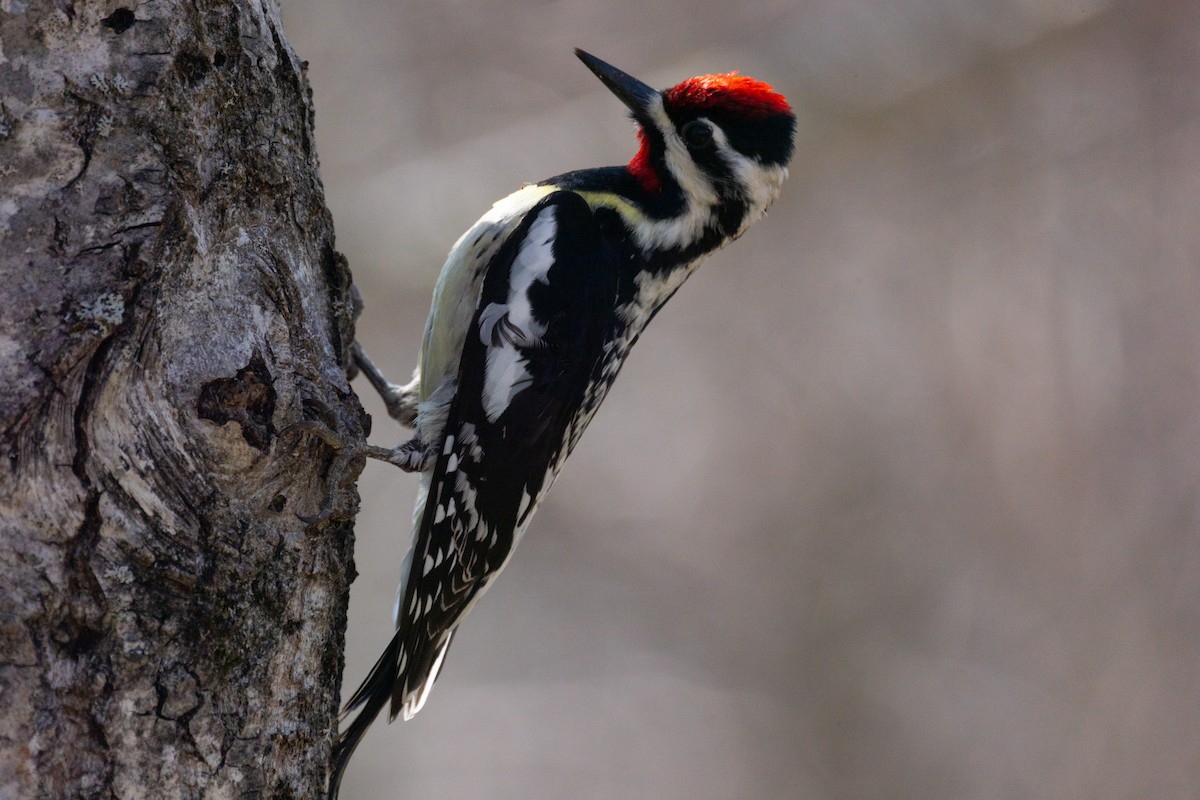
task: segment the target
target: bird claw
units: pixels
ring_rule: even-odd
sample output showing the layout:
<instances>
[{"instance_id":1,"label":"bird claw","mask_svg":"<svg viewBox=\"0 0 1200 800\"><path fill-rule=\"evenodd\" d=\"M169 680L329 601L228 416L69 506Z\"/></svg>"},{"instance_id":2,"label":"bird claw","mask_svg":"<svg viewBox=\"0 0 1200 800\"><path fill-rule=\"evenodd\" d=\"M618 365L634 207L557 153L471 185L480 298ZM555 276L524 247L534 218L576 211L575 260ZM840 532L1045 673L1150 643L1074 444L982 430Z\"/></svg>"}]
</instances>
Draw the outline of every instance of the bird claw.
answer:
<instances>
[{"instance_id":1,"label":"bird claw","mask_svg":"<svg viewBox=\"0 0 1200 800\"><path fill-rule=\"evenodd\" d=\"M372 446L360 441L348 441L328 422L305 419L285 427L277 436L284 437L311 435L319 439L336 453L326 476L326 495L318 511L314 515L295 514L306 525L326 521L333 514L337 489L350 466L359 456L374 458L394 465L406 472L420 472L429 469L436 457L436 448L428 446L418 436L394 448ZM405 386L392 383L385 378L380 370L369 358L360 344L356 342L351 346L351 354L356 367L367 379L383 400L389 415L405 427L413 427L417 414L416 389L415 382ZM323 405L318 403L318 413Z\"/></svg>"},{"instance_id":2,"label":"bird claw","mask_svg":"<svg viewBox=\"0 0 1200 800\"><path fill-rule=\"evenodd\" d=\"M290 425L280 431L279 436L311 435L319 439L334 451L335 455L326 477L326 494L321 506L314 515L295 514L305 524L313 524L325 521L332 515L336 499L336 491L350 465L357 457L367 457L387 462L406 472L419 472L427 470L436 458L436 448L431 447L416 437L394 448L384 448L363 443L349 442L336 431L321 421L304 420Z\"/></svg>"},{"instance_id":3,"label":"bird claw","mask_svg":"<svg viewBox=\"0 0 1200 800\"><path fill-rule=\"evenodd\" d=\"M336 500L337 490L350 465L356 457L364 453L367 445L347 445L346 439L325 423L312 420L302 420L286 427L279 432L280 438L298 435L311 435L319 439L334 451L335 455L326 476L326 494L319 509L315 514L307 515L295 512L296 517L306 524L315 524L325 521L332 515Z\"/></svg>"}]
</instances>

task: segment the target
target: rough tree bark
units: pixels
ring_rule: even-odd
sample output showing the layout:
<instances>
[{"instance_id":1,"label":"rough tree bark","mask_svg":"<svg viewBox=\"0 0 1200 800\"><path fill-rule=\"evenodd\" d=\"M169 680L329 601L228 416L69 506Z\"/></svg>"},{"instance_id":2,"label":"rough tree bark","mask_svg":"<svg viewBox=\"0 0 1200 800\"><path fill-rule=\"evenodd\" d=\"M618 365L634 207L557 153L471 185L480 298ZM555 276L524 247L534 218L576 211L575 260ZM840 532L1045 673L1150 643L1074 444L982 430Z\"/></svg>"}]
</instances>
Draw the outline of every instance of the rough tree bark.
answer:
<instances>
[{"instance_id":1,"label":"rough tree bark","mask_svg":"<svg viewBox=\"0 0 1200 800\"><path fill-rule=\"evenodd\" d=\"M3 0L0 11L0 465L0 797L26 798L315 797L324 784L335 716L357 497L349 468L316 438L280 435L291 422L317 418L359 443L369 423L349 386L346 367L353 322L349 272L335 247L314 153L310 93L303 68L282 36L278 8L269 0L170 0L123 5L119 0ZM336 491L332 516L308 526L296 517L319 509L330 483Z\"/></svg>"}]
</instances>

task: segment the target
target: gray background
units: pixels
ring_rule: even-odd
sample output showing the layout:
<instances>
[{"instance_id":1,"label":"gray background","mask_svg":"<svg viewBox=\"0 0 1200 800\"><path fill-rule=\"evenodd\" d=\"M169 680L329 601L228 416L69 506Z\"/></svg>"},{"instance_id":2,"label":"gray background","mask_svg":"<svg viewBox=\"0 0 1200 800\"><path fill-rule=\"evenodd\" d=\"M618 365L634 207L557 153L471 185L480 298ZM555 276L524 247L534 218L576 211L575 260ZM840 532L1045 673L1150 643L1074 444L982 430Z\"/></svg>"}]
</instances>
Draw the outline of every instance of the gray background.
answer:
<instances>
[{"instance_id":1,"label":"gray background","mask_svg":"<svg viewBox=\"0 0 1200 800\"><path fill-rule=\"evenodd\" d=\"M1162 0L751 0L747 2L400 2L295 0L284 3L288 37L311 68L322 171L343 249L368 302L359 337L396 379L411 370L432 286L446 249L492 202L520 185L567 169L626 161L636 147L624 110L570 53L577 45L660 87L701 72L736 69L769 81L791 98L802 119L791 179L769 217L705 265L649 329L508 569L462 630L428 706L416 720L371 731L344 784L346 798L1196 798L1200 770L1200 3ZM360 681L390 634L390 603L408 533L415 478L373 463L364 474L347 658L347 689ZM402 437L361 383L382 445Z\"/></svg>"}]
</instances>

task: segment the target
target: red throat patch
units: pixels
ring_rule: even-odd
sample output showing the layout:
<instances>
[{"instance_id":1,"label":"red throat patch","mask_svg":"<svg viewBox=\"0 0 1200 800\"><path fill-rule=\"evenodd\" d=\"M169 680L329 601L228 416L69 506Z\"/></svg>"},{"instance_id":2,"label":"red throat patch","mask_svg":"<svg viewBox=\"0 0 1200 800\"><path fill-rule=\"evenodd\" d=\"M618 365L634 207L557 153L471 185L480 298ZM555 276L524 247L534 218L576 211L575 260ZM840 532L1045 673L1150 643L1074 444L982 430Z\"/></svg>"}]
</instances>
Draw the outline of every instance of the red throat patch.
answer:
<instances>
[{"instance_id":1,"label":"red throat patch","mask_svg":"<svg viewBox=\"0 0 1200 800\"><path fill-rule=\"evenodd\" d=\"M700 76L688 79L665 91L664 98L668 107L674 110L704 112L721 111L754 119L758 119L777 114L793 114L792 110L785 97L777 92L767 83L734 72L730 73Z\"/></svg>"},{"instance_id":2,"label":"red throat patch","mask_svg":"<svg viewBox=\"0 0 1200 800\"><path fill-rule=\"evenodd\" d=\"M646 191L652 194L656 194L662 191L662 181L651 161L649 140L644 130L639 125L637 132L640 146L638 152L630 162L628 166L629 171L642 187Z\"/></svg>"}]
</instances>

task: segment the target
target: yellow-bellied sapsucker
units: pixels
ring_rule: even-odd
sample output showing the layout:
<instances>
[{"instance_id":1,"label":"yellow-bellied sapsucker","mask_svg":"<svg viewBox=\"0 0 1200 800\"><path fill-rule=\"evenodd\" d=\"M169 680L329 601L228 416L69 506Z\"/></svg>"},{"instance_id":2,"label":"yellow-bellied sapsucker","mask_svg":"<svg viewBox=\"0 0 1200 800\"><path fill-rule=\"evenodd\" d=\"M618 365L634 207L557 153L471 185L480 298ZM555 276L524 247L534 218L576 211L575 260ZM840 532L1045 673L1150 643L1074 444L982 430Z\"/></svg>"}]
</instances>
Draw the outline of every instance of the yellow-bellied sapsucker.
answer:
<instances>
[{"instance_id":1,"label":"yellow-bellied sapsucker","mask_svg":"<svg viewBox=\"0 0 1200 800\"><path fill-rule=\"evenodd\" d=\"M369 675L347 704L347 712L362 709L339 738L329 796L335 797L346 762L373 719L390 703L390 717L412 718L424 705L458 626L506 564L561 467L607 393L629 351L649 321L709 253L741 235L778 196L793 149L795 117L785 98L763 82L736 74L705 75L660 92L583 51L575 53L632 112L641 146L629 165L573 171L526 187L501 200L461 237L450 252L435 289L418 366L411 383L403 387L388 383L360 352L360 366L388 403L390 415L416 429L414 438L393 450L370 448L371 454L421 475L421 491L414 516L415 530L397 596L395 635Z\"/></svg>"}]
</instances>

